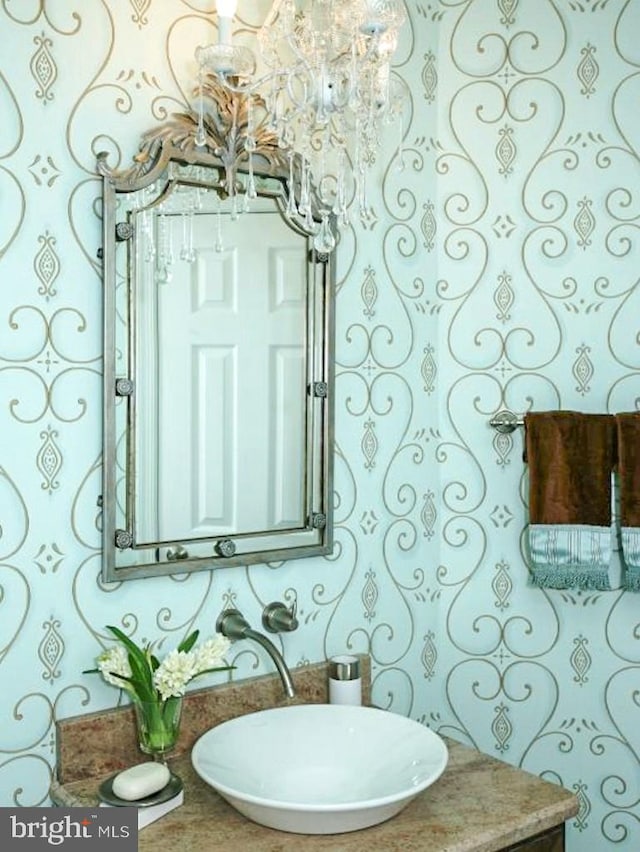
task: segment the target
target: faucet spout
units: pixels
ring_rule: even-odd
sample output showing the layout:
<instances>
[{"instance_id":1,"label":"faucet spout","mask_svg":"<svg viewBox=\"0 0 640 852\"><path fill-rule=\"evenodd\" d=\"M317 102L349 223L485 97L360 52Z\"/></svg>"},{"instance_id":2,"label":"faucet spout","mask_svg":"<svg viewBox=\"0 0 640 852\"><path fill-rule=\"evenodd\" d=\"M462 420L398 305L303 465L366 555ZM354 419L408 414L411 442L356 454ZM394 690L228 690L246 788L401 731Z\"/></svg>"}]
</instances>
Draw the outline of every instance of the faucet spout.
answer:
<instances>
[{"instance_id":1,"label":"faucet spout","mask_svg":"<svg viewBox=\"0 0 640 852\"><path fill-rule=\"evenodd\" d=\"M242 639L251 639L259 644L269 655L273 661L281 679L287 698L293 698L295 694L292 678L289 670L283 657L274 644L267 636L251 628L249 624L241 613L233 608L220 613L216 623L216 630L226 637L233 640Z\"/></svg>"},{"instance_id":2,"label":"faucet spout","mask_svg":"<svg viewBox=\"0 0 640 852\"><path fill-rule=\"evenodd\" d=\"M245 633L245 637L252 639L262 646L271 657L281 678L285 693L288 698L294 698L295 692L291 675L284 659L272 641L263 634L250 628Z\"/></svg>"}]
</instances>

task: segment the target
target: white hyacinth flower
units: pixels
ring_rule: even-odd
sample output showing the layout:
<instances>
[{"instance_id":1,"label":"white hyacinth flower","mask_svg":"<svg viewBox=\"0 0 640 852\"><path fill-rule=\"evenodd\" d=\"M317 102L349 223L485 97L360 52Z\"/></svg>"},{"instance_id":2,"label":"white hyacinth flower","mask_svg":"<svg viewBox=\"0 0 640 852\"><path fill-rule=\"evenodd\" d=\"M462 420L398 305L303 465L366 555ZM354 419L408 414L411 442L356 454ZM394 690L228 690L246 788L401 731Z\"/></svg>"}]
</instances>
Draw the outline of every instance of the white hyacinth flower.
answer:
<instances>
[{"instance_id":1,"label":"white hyacinth flower","mask_svg":"<svg viewBox=\"0 0 640 852\"><path fill-rule=\"evenodd\" d=\"M188 683L197 673L195 666L195 653L174 650L170 652L153 674L154 685L164 700L173 696L183 696Z\"/></svg>"},{"instance_id":2,"label":"white hyacinth flower","mask_svg":"<svg viewBox=\"0 0 640 852\"><path fill-rule=\"evenodd\" d=\"M106 650L97 657L97 665L105 681L110 684L121 688L127 688L127 683L120 678L125 677L131 677L132 672L129 664L127 652L122 646L117 645Z\"/></svg>"},{"instance_id":3,"label":"white hyacinth flower","mask_svg":"<svg viewBox=\"0 0 640 852\"><path fill-rule=\"evenodd\" d=\"M224 658L231 645L230 640L220 634L216 634L214 637L210 638L194 649L195 665L196 674L224 665Z\"/></svg>"}]
</instances>

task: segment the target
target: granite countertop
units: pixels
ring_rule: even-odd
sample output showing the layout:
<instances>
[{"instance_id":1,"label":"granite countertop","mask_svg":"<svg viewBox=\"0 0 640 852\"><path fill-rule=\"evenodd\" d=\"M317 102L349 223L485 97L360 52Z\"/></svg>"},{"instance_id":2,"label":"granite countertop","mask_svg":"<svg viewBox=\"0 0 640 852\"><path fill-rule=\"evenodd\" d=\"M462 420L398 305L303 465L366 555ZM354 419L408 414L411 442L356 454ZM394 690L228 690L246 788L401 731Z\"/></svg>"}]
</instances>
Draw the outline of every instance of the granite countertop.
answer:
<instances>
[{"instance_id":1,"label":"granite countertop","mask_svg":"<svg viewBox=\"0 0 640 852\"><path fill-rule=\"evenodd\" d=\"M181 846L191 852L208 852L230 848L255 852L297 852L303 842L305 850L340 852L368 852L372 849L383 849L387 852L493 852L555 827L578 812L578 800L569 791L450 739L445 740L449 751L448 766L439 780L420 794L402 811L388 822L355 832L336 835L303 835L281 832L253 823L238 813L196 775L191 765L190 752L193 737L210 727L210 719L200 719L201 730L192 732L182 752L170 764L173 772L183 779L185 794L183 805L139 832L139 852L171 852ZM98 803L97 790L101 782L114 771L114 765L83 766L81 771L74 767L69 735L74 731L71 723L62 734L67 764L58 767L58 778L51 787L52 801L63 806L94 806ZM301 700L327 701L322 688L326 680L326 669L320 664L308 669L302 680L293 677ZM225 706L225 716L238 715L231 701L221 702L220 688L215 687L199 698L203 702L213 696L212 706ZM262 699L254 699L244 712L259 708ZM121 767L142 761L139 753ZM273 685L270 676L255 681L266 681L267 692ZM100 720L94 715L94 731ZM248 685L255 697L257 687ZM88 717L77 717L80 723Z\"/></svg>"},{"instance_id":2,"label":"granite countertop","mask_svg":"<svg viewBox=\"0 0 640 852\"><path fill-rule=\"evenodd\" d=\"M187 754L170 763L172 771L183 779L185 793L185 804L139 832L139 852L172 852L180 846L194 852L232 848L257 852L298 852L303 841L305 852L370 852L373 848L392 852L494 852L559 824L577 812L577 799L566 790L492 758L452 740L446 740L449 751L449 762L446 771L437 782L422 793L394 818L377 826L340 835L314 836L285 833L255 824L239 814L195 774ZM52 789L52 795L59 805L92 806L97 803L97 788L104 778L88 779Z\"/></svg>"}]
</instances>

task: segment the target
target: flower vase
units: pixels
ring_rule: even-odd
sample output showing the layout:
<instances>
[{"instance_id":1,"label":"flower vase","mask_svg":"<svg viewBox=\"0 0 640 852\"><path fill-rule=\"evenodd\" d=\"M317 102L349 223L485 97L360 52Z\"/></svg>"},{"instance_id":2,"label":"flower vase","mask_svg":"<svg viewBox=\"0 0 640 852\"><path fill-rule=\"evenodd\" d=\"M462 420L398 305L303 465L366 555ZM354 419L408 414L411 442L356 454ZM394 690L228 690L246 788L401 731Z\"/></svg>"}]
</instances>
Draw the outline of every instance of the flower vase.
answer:
<instances>
[{"instance_id":1,"label":"flower vase","mask_svg":"<svg viewBox=\"0 0 640 852\"><path fill-rule=\"evenodd\" d=\"M167 755L174 748L179 734L182 705L182 697L176 696L165 700L149 701L134 701L134 707L139 747L141 751L157 760L164 761Z\"/></svg>"}]
</instances>

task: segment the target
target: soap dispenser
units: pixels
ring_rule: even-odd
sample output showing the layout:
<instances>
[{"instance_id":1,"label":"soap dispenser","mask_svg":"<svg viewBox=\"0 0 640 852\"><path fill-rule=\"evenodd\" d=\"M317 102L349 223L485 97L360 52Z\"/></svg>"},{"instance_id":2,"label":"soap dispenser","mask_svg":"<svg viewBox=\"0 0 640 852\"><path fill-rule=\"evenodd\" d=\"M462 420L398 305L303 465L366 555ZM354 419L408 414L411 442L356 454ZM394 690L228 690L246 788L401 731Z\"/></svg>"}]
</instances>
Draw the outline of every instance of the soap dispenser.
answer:
<instances>
[{"instance_id":1,"label":"soap dispenser","mask_svg":"<svg viewBox=\"0 0 640 852\"><path fill-rule=\"evenodd\" d=\"M329 659L329 700L330 704L354 705L360 705L362 701L362 682L360 670L360 661L358 657L351 655L338 655Z\"/></svg>"}]
</instances>

